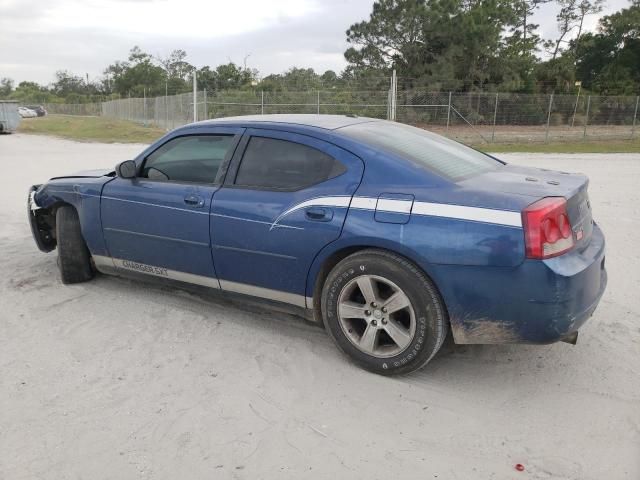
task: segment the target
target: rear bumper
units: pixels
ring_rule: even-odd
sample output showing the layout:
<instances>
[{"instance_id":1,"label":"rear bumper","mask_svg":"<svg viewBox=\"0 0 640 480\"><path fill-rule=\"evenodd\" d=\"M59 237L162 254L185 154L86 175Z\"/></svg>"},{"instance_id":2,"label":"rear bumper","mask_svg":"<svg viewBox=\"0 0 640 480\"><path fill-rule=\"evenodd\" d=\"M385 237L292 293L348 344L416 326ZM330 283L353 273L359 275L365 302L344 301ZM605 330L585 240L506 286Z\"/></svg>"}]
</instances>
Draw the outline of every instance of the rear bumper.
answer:
<instances>
[{"instance_id":1,"label":"rear bumper","mask_svg":"<svg viewBox=\"0 0 640 480\"><path fill-rule=\"evenodd\" d=\"M585 249L572 251L562 256L542 261L529 259L516 268L492 267L460 267L450 266L439 269L437 274L440 279L450 279L440 282L436 279L449 310L455 343L529 343L544 344L574 337L579 328L592 316L606 288L607 276L605 265L605 239L599 227L594 225L591 241Z\"/></svg>"}]
</instances>

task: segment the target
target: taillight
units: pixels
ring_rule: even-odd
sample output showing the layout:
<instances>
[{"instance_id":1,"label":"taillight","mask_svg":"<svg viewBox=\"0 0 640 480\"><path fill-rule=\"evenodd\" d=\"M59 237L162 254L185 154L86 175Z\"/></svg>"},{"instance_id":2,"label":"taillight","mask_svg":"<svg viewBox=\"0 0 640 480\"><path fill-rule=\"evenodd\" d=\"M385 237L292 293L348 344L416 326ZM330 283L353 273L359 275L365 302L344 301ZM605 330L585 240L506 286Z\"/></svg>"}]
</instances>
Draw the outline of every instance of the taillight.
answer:
<instances>
[{"instance_id":1,"label":"taillight","mask_svg":"<svg viewBox=\"0 0 640 480\"><path fill-rule=\"evenodd\" d=\"M563 254L574 246L573 234L566 207L566 199L562 197L546 197L530 205L523 210L523 223L525 236L526 254L527 258L544 259L553 257Z\"/></svg>"}]
</instances>

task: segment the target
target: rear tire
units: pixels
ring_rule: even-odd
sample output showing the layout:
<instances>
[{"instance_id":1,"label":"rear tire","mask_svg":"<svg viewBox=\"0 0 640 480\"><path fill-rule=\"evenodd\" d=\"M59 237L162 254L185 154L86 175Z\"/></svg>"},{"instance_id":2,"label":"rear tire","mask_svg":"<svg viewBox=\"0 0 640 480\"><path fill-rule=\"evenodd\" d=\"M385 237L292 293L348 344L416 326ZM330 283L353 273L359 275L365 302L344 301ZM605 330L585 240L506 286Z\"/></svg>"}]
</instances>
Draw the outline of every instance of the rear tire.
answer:
<instances>
[{"instance_id":1,"label":"rear tire","mask_svg":"<svg viewBox=\"0 0 640 480\"><path fill-rule=\"evenodd\" d=\"M343 260L329 273L322 290L321 306L324 325L338 347L359 365L372 372L384 375L406 374L420 368L430 361L440 348L448 332L448 319L444 305L434 284L417 266L401 256L382 250L367 249L353 254Z\"/></svg>"},{"instance_id":2,"label":"rear tire","mask_svg":"<svg viewBox=\"0 0 640 480\"><path fill-rule=\"evenodd\" d=\"M83 237L77 212L72 206L61 206L56 213L56 233L58 257L58 264L63 284L73 284L87 281L93 278L94 274L91 264L90 254Z\"/></svg>"}]
</instances>

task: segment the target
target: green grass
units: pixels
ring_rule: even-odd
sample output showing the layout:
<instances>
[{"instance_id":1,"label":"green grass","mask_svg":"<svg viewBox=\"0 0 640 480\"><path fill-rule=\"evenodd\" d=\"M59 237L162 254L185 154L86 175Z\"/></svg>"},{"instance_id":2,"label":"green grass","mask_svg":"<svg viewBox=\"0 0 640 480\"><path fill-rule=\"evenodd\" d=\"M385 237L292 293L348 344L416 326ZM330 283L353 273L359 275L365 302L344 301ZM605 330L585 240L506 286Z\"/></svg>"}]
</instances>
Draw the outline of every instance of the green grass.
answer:
<instances>
[{"instance_id":1,"label":"green grass","mask_svg":"<svg viewBox=\"0 0 640 480\"><path fill-rule=\"evenodd\" d=\"M146 127L137 123L100 117L50 115L46 117L22 120L18 131L24 133L50 135L81 141L89 141L109 143L151 143L164 134L164 130L154 127ZM640 153L640 137L632 140L613 139L609 140L604 139L545 143L511 143L481 144L473 145L480 150L493 153L518 152L545 153Z\"/></svg>"},{"instance_id":2,"label":"green grass","mask_svg":"<svg viewBox=\"0 0 640 480\"><path fill-rule=\"evenodd\" d=\"M640 137L633 140L622 140L618 139L606 140L601 139L597 140L590 140L579 142L530 143L506 143L474 145L479 150L491 153L506 153L517 152L540 153L640 153Z\"/></svg>"},{"instance_id":3,"label":"green grass","mask_svg":"<svg viewBox=\"0 0 640 480\"><path fill-rule=\"evenodd\" d=\"M134 122L97 117L49 115L45 117L27 119L23 119L20 124L18 132L32 134L50 135L79 141L113 143L151 143L164 134L164 130L154 127L146 127Z\"/></svg>"}]
</instances>

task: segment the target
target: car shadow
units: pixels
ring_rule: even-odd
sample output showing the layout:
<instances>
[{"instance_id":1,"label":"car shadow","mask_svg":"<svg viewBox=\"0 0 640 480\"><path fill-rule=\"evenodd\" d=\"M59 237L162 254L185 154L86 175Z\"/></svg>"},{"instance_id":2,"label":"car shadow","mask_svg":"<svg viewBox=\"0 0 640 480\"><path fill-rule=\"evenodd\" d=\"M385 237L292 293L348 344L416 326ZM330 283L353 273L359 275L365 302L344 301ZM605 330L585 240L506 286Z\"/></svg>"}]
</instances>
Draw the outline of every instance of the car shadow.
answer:
<instances>
[{"instance_id":1,"label":"car shadow","mask_svg":"<svg viewBox=\"0 0 640 480\"><path fill-rule=\"evenodd\" d=\"M117 298L144 300L150 304L163 304L170 308L184 309L196 314L194 321L199 317L207 321L220 321L220 314L228 314L233 322L239 322L245 327L258 331L275 332L287 339L313 342L314 346L340 357L340 352L320 325L305 319L300 310L280 304L262 301L251 297L202 288L178 287L147 276L136 278L98 274L92 282L80 285L94 294L101 290ZM537 346L527 345L456 345L450 333L442 347L430 363L418 371L394 378L398 381L418 385L444 385L478 381L479 376L488 385L501 385L507 378L517 383L517 377L536 375L543 369L553 376L553 371L545 368L557 360L558 356L573 347L563 344ZM56 264L46 257L41 257L27 271L38 271L37 278L11 278L12 287L23 291L28 290L54 287L59 281ZM346 356L342 355L343 359L358 369Z\"/></svg>"}]
</instances>

